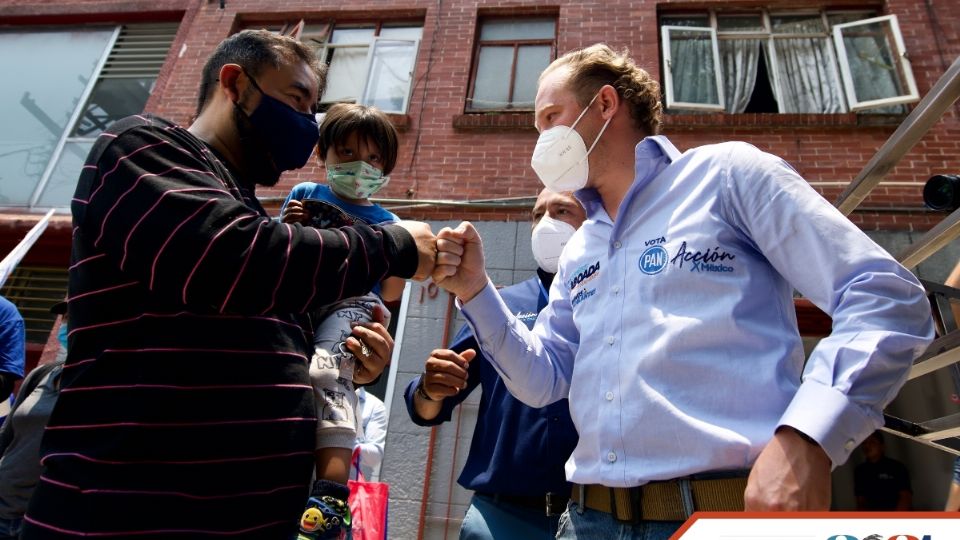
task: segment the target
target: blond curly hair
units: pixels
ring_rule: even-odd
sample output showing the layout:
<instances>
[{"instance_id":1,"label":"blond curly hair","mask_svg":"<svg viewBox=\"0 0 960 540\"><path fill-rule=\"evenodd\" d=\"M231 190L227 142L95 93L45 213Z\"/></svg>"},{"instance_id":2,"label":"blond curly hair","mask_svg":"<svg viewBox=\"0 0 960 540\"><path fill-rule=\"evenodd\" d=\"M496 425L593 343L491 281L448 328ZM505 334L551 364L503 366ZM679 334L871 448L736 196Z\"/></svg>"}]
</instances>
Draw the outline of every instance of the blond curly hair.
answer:
<instances>
[{"instance_id":1,"label":"blond curly hair","mask_svg":"<svg viewBox=\"0 0 960 540\"><path fill-rule=\"evenodd\" d=\"M638 67L628 55L628 51L624 49L620 52L615 51L605 44L596 44L588 47L571 51L552 62L540 76L540 81L550 72L562 67L569 67L570 75L566 82L566 87L572 89L580 106L586 106L603 85L610 85L617 90L619 97L629 103L631 116L638 127L648 135L655 135L659 133L662 121L662 107L659 83L644 70Z\"/></svg>"}]
</instances>

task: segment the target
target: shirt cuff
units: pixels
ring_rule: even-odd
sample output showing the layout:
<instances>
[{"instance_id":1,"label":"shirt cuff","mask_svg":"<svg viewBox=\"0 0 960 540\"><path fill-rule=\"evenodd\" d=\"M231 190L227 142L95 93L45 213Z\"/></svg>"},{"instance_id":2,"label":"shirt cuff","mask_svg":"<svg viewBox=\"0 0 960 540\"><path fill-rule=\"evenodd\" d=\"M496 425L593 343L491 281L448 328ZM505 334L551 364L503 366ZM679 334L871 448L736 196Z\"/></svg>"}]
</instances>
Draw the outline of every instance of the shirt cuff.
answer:
<instances>
[{"instance_id":1,"label":"shirt cuff","mask_svg":"<svg viewBox=\"0 0 960 540\"><path fill-rule=\"evenodd\" d=\"M803 382L780 420L778 426L789 426L805 434L816 441L824 450L832 462L834 468L845 463L855 448L871 433L882 425L882 421L866 413L862 407L853 402L844 394L833 388L814 381Z\"/></svg>"},{"instance_id":2,"label":"shirt cuff","mask_svg":"<svg viewBox=\"0 0 960 540\"><path fill-rule=\"evenodd\" d=\"M483 348L489 348L488 344L491 337L501 334L510 320L512 313L503 301L493 283L488 279L486 286L476 296L464 304L457 297L456 304L464 315L473 330L478 343Z\"/></svg>"}]
</instances>

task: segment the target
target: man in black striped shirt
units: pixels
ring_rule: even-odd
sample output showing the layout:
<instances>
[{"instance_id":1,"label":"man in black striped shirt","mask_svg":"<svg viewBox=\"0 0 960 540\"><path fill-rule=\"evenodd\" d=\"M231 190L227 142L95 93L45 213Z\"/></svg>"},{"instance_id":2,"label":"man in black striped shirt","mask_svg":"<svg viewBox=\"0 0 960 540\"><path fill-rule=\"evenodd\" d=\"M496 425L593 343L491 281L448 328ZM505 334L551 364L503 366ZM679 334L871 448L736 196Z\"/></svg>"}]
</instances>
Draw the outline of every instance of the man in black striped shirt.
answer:
<instances>
[{"instance_id":1,"label":"man in black striped shirt","mask_svg":"<svg viewBox=\"0 0 960 540\"><path fill-rule=\"evenodd\" d=\"M312 342L301 314L341 298L361 294L388 275L422 279L435 270L435 238L422 223L322 230L272 221L254 196L255 184L274 184L282 171L301 167L309 157L312 112L323 83L323 70L312 51L293 40L261 31L244 31L226 40L214 51L203 72L198 120L187 130L157 118L134 116L117 122L97 139L84 166L72 204L74 231L69 287L69 354L62 376L62 389L45 434L42 451L43 475L25 516L24 539L88 536L152 538L289 538L294 534L313 466L315 409L307 368ZM381 325L355 330L373 352L364 356L358 342L350 344L374 374L382 370L392 344Z\"/></svg>"}]
</instances>

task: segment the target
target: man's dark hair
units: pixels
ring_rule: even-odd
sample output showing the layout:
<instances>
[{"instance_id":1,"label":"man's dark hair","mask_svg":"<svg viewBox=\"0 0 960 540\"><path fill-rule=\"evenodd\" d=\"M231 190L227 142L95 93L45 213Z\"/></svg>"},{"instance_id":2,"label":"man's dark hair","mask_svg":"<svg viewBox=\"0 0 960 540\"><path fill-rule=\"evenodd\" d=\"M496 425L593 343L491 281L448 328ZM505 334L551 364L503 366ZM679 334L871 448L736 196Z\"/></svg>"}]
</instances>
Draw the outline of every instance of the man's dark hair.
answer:
<instances>
[{"instance_id":1,"label":"man's dark hair","mask_svg":"<svg viewBox=\"0 0 960 540\"><path fill-rule=\"evenodd\" d=\"M379 151L383 166L383 174L388 175L395 167L398 153L399 139L396 129L387 115L376 107L341 103L329 107L320 128L320 137L318 141L318 157L325 160L328 149L345 140L354 132L359 138L376 147Z\"/></svg>"},{"instance_id":2,"label":"man's dark hair","mask_svg":"<svg viewBox=\"0 0 960 540\"><path fill-rule=\"evenodd\" d=\"M326 65L320 62L314 50L294 39L264 30L244 30L233 35L222 41L208 59L203 69L199 90L196 115L200 114L213 94L222 67L227 64L236 64L242 66L248 75L256 78L267 65L277 68L294 61L300 60L308 65L316 75L318 82L319 96L325 88Z\"/></svg>"}]
</instances>

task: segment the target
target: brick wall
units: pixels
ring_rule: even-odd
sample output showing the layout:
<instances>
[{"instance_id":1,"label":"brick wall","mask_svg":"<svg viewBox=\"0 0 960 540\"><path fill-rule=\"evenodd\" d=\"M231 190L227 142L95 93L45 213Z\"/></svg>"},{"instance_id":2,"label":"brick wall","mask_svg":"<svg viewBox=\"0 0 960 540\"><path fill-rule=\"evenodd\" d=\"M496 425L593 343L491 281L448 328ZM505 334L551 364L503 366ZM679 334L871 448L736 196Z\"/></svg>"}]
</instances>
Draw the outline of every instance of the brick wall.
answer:
<instances>
[{"instance_id":1,"label":"brick wall","mask_svg":"<svg viewBox=\"0 0 960 540\"><path fill-rule=\"evenodd\" d=\"M218 42L236 29L304 17L313 21L406 18L422 19L424 27L408 114L397 121L403 125L400 159L392 181L382 195L389 198L462 199L531 196L540 186L527 161L536 138L530 114L492 115L464 114L478 16L505 14L558 14L558 51L562 51L600 41L630 49L640 65L660 77L660 53L656 9L701 8L707 3L684 0L657 2L646 0L592 2L561 0L547 4L539 1L449 0L441 3L425 0L375 0L351 2L347 8L340 3L299 0L277 3L249 0L227 0L223 11L216 0L164 0L121 2L82 0L16 2L1 0L0 23L29 23L162 18L179 17L183 24L147 110L187 124L193 115L201 65ZM895 129L901 118L889 118L876 125L863 125L855 115L715 115L670 115L665 122L665 131L681 149L721 140L742 139L785 158L830 200L835 198ZM768 2L717 2L711 3L790 8L871 6L884 14L897 14L922 96L960 53L960 13L946 0L897 0L868 4L773 0ZM960 125L957 105L904 159L885 180L897 184L880 189L863 203L865 209L919 207L922 183L933 174L959 171ZM852 219L866 229L926 229L941 217L920 211L891 216L889 211L856 213ZM453 216L493 219L523 219L525 211L463 212L441 208L403 211L404 216L440 220ZM279 186L261 191L264 197L282 197L296 182L320 178L322 171L315 163L286 177Z\"/></svg>"}]
</instances>

